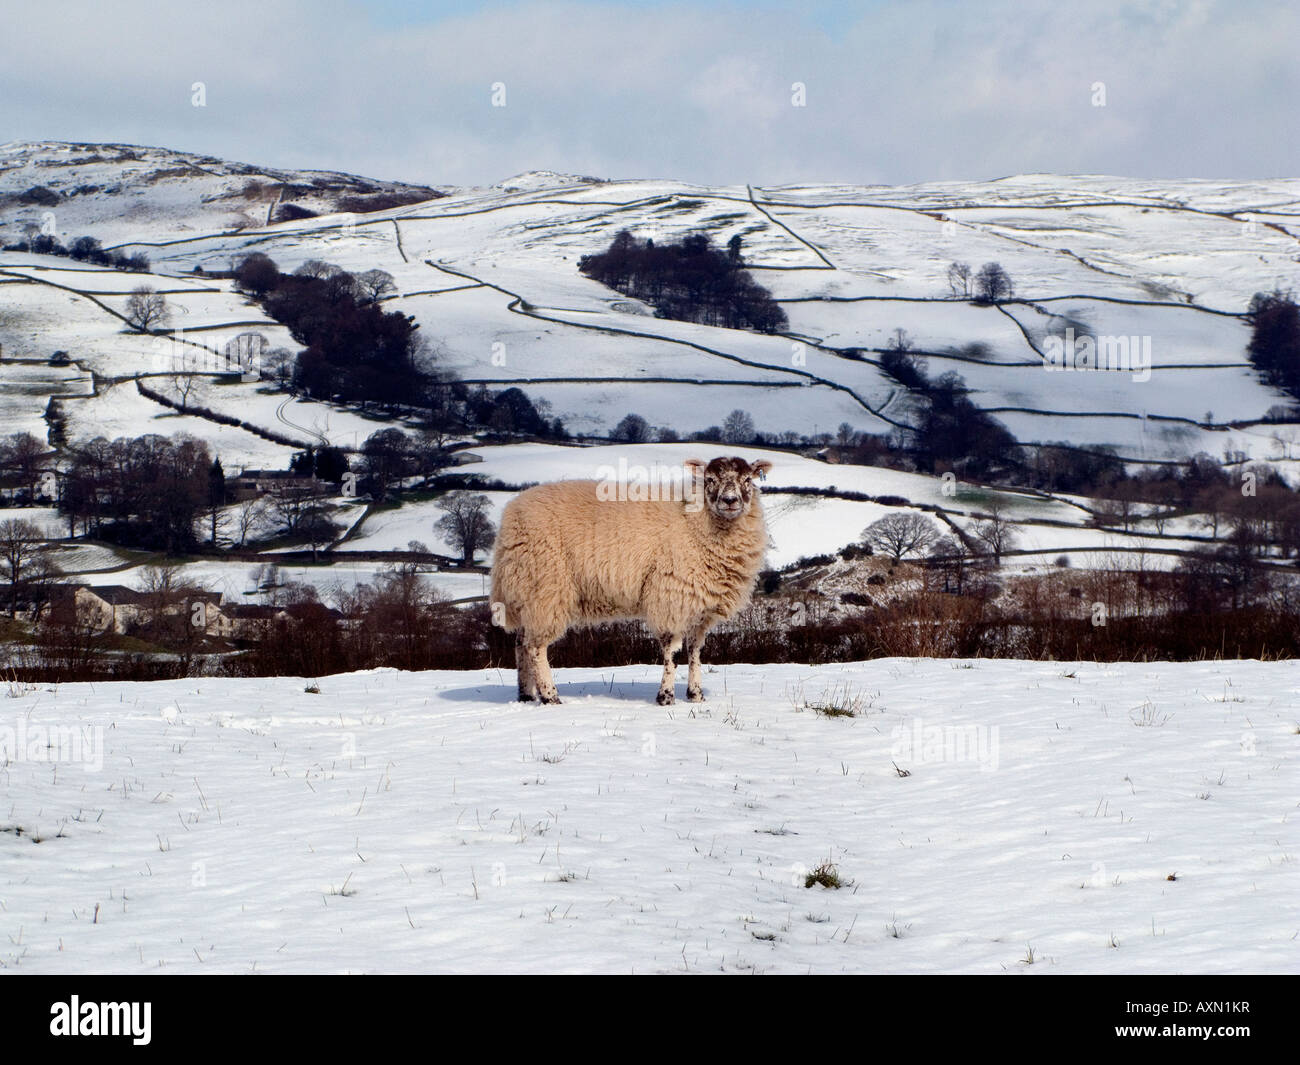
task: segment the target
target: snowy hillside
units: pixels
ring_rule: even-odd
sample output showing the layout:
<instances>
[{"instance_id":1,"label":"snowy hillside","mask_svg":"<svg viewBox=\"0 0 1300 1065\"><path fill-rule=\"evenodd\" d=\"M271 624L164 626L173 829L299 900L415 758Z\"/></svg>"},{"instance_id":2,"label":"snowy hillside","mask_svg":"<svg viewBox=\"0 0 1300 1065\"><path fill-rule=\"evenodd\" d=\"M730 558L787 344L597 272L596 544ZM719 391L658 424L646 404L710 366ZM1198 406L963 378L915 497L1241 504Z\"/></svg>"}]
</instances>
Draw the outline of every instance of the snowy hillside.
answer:
<instances>
[{"instance_id":1,"label":"snowy hillside","mask_svg":"<svg viewBox=\"0 0 1300 1065\"><path fill-rule=\"evenodd\" d=\"M265 252L286 271L317 258L353 271L383 268L399 288L386 306L414 315L444 364L472 382L521 385L577 433L605 434L629 411L685 434L717 424L733 408L748 410L760 432L834 432L842 422L873 433L910 423L906 391L879 369L872 354L903 328L933 376L955 369L975 391L973 396L1024 440L1112 445L1136 460L1242 450L1261 460L1276 456L1275 425L1252 425L1289 400L1260 382L1244 357L1249 331L1241 317L1252 294L1300 281L1300 180L1228 183L1034 175L992 182L883 187L710 188L671 181L607 181L541 172L388 210L336 213L344 195L419 194L418 189L335 174L283 172L156 149L40 143L0 149L1 239L49 224L61 240L88 233L117 251L145 253L165 280L176 326L215 350L246 327L260 329L272 346L291 345L284 332L216 279L195 280L193 269L224 270L249 250ZM746 265L780 302L790 320L789 335L769 336L653 318L645 307L578 274L577 259L602 248L622 229L663 242L704 230L719 244L740 236ZM70 262L11 252L0 255L0 293L15 301L16 322L0 323L0 344L37 359L60 347L113 376L148 370L151 352L121 330L121 300L143 277L104 271L66 271ZM1063 373L1049 367L1049 346L1068 327L1084 335L1133 341L1132 361L1115 370ZM998 307L953 298L946 269L953 262L1001 262L1014 281L1016 301ZM266 226L277 198L292 195L303 209L330 213ZM352 447L357 435L337 417L326 437ZM22 201L37 186L60 200L53 208ZM226 395L255 403L256 384ZM849 348L866 350L864 360L843 357Z\"/></svg>"},{"instance_id":2,"label":"snowy hillside","mask_svg":"<svg viewBox=\"0 0 1300 1065\"><path fill-rule=\"evenodd\" d=\"M557 671L563 705L543 708L515 703L512 672L362 673L320 679L319 695L295 678L60 685L57 689L12 687L0 739L6 801L0 824L0 967L17 972L644 972L1277 973L1294 971L1300 904L1295 885L1298 680L1292 663L1087 664L889 659L838 666L724 666L707 672L704 706L656 707L657 667ZM843 887L805 886L822 862L833 864ZM814 704L856 707L857 717L824 717Z\"/></svg>"},{"instance_id":3,"label":"snowy hillside","mask_svg":"<svg viewBox=\"0 0 1300 1065\"><path fill-rule=\"evenodd\" d=\"M411 200L435 196L437 190L332 172L289 170L236 163L200 154L139 145L11 142L0 146L0 206L8 232L30 224L59 236L91 234L107 245L139 237L142 232L171 231L177 233L260 226L275 218L277 209L288 203L317 215L339 210L340 199L399 193Z\"/></svg>"},{"instance_id":4,"label":"snowy hillside","mask_svg":"<svg viewBox=\"0 0 1300 1065\"><path fill-rule=\"evenodd\" d=\"M879 434L913 425L916 398L878 365L880 352L902 329L931 378L953 370L965 379L975 399L1024 441L1110 446L1132 461L1169 461L1205 452L1237 473L1242 459L1271 461L1290 476L1300 424L1287 397L1262 382L1246 360L1245 308L1253 293L1300 282L1300 180L1227 183L1033 175L991 182L885 187L702 187L669 180L610 181L538 170L483 188L434 190L323 172L280 171L162 149L49 143L0 147L0 244L46 232L64 242L89 234L114 251L147 255L153 272L110 269L28 252L0 251L0 437L23 431L48 439L47 406L55 398L66 446L93 438L184 433L203 439L226 470L285 469L295 450L323 442L355 452L372 433L397 423L382 414L293 395L273 379L229 374L222 353L249 333L290 361L300 344L219 274L251 250L267 253L285 272L317 259L357 272L382 268L397 284L383 306L415 317L437 365L494 390L517 384L576 434L604 437L630 412L684 437L746 410L759 432L814 437L849 428ZM996 501L1022 525L1014 566L1045 564L1064 554L1082 567L1113 550L1159 549L1154 566L1173 566L1175 553L1207 542L1190 517L1159 529L1142 514L1120 531L1095 529L1089 501L1000 493L879 468L838 466L786 452L770 452L771 566L842 548L900 498L968 520ZM739 236L745 264L780 302L790 321L786 335L766 335L669 320L578 273L577 262L623 229L664 242L704 230L720 245ZM578 449L527 444L474 449L485 461L461 469L511 485L593 474L602 463L671 462L720 445ZM437 507L425 500L363 517L336 553L403 549L412 540L453 553L433 528ZM1110 371L1059 371L1048 354L1067 332L1131 342L1132 366ZM993 307L953 296L946 274L953 261L1002 263L1014 281L1017 299ZM141 284L156 287L170 311L170 336L141 336L126 325L128 295ZM778 493L804 487L895 498L888 503ZM284 202L320 216L266 224ZM367 212L338 208L387 198L419 201ZM179 358L195 361L198 375L180 382L171 372ZM356 578L323 573L311 582L322 588ZM467 581L438 577L459 598ZM242 584L242 573L220 578L223 587ZM172 409L183 385L187 413Z\"/></svg>"}]
</instances>

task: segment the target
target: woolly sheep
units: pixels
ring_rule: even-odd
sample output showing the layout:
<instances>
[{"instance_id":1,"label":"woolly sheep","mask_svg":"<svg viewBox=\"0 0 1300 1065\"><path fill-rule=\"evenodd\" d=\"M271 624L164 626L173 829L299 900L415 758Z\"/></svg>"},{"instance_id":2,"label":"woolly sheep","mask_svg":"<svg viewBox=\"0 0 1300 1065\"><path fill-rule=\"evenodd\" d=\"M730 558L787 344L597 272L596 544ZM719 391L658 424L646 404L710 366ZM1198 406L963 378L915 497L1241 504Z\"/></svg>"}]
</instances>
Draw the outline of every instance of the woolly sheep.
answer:
<instances>
[{"instance_id":1,"label":"woolly sheep","mask_svg":"<svg viewBox=\"0 0 1300 1065\"><path fill-rule=\"evenodd\" d=\"M504 508L495 547L491 598L494 623L515 634L519 700L559 703L546 649L571 627L618 619L642 619L661 644L664 670L657 701L662 705L674 703L675 654L685 644L689 651L688 700L702 702L700 647L711 628L738 612L749 600L767 545L767 530L754 478L763 477L772 463L719 456L706 464L695 458L684 463L687 490L674 499L649 498L634 485L611 491L610 481L564 481L541 485L522 492Z\"/></svg>"}]
</instances>

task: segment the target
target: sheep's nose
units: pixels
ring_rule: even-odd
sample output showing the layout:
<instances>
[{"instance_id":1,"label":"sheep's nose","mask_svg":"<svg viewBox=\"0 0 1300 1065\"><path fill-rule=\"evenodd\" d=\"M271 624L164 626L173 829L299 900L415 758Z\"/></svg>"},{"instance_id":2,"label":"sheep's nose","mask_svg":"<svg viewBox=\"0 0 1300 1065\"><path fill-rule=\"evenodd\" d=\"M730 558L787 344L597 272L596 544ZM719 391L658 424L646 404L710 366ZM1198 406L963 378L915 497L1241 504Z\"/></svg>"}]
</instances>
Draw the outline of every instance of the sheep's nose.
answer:
<instances>
[{"instance_id":1,"label":"sheep's nose","mask_svg":"<svg viewBox=\"0 0 1300 1065\"><path fill-rule=\"evenodd\" d=\"M724 504L731 505L736 503L740 500L738 494L726 494L721 497Z\"/></svg>"}]
</instances>

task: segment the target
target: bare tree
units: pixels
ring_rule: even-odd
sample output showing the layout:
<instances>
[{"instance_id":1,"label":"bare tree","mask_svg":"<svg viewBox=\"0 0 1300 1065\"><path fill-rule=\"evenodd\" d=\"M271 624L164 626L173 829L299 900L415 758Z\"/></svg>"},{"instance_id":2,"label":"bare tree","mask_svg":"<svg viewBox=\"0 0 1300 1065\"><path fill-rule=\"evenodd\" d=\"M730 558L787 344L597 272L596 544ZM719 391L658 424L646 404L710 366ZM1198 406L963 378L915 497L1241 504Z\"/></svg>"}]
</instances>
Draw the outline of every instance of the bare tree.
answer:
<instances>
[{"instance_id":1,"label":"bare tree","mask_svg":"<svg viewBox=\"0 0 1300 1065\"><path fill-rule=\"evenodd\" d=\"M299 522L298 531L306 540L311 548L314 560L316 560L321 549L330 545L340 532L340 526L330 518L327 508L322 505L310 509Z\"/></svg>"},{"instance_id":2,"label":"bare tree","mask_svg":"<svg viewBox=\"0 0 1300 1065\"><path fill-rule=\"evenodd\" d=\"M724 420L722 428L722 442L729 444L747 444L752 442L756 434L755 424L752 417L745 411L741 409L734 409Z\"/></svg>"},{"instance_id":3,"label":"bare tree","mask_svg":"<svg viewBox=\"0 0 1300 1065\"><path fill-rule=\"evenodd\" d=\"M446 513L435 524L435 529L462 554L462 565L472 565L475 553L489 549L495 541L496 528L488 517L490 502L487 496L461 491L450 493L436 505Z\"/></svg>"},{"instance_id":4,"label":"bare tree","mask_svg":"<svg viewBox=\"0 0 1300 1065\"><path fill-rule=\"evenodd\" d=\"M339 269L323 278L326 296L330 302L335 303L350 299L355 301L360 298L361 290L356 277L347 271Z\"/></svg>"},{"instance_id":5,"label":"bare tree","mask_svg":"<svg viewBox=\"0 0 1300 1065\"><path fill-rule=\"evenodd\" d=\"M343 272L341 267L318 259L309 259L302 263L294 272L294 276L308 277L318 279L324 279Z\"/></svg>"},{"instance_id":6,"label":"bare tree","mask_svg":"<svg viewBox=\"0 0 1300 1065\"><path fill-rule=\"evenodd\" d=\"M276 485L268 494L268 506L280 525L284 534L290 536L297 536L305 533L304 525L311 520L313 515L326 510L326 488L323 483L301 481Z\"/></svg>"},{"instance_id":7,"label":"bare tree","mask_svg":"<svg viewBox=\"0 0 1300 1065\"><path fill-rule=\"evenodd\" d=\"M427 481L435 476L449 464L449 456L445 449L446 435L436 429L424 428L419 431L412 444L412 457L417 473Z\"/></svg>"},{"instance_id":8,"label":"bare tree","mask_svg":"<svg viewBox=\"0 0 1300 1065\"><path fill-rule=\"evenodd\" d=\"M1168 522L1172 518L1178 516L1178 508L1168 508L1155 505L1148 512L1147 516L1156 529L1158 535L1163 536Z\"/></svg>"},{"instance_id":9,"label":"bare tree","mask_svg":"<svg viewBox=\"0 0 1300 1065\"><path fill-rule=\"evenodd\" d=\"M255 583L256 590L264 596L267 605L278 605L281 601L279 594L279 589L283 588L286 582L283 570L279 565L271 563L265 563L250 570L250 577Z\"/></svg>"},{"instance_id":10,"label":"bare tree","mask_svg":"<svg viewBox=\"0 0 1300 1065\"><path fill-rule=\"evenodd\" d=\"M263 253L255 252L241 258L235 269L235 284L237 289L256 298L263 296L279 283L280 276L276 263Z\"/></svg>"},{"instance_id":11,"label":"bare tree","mask_svg":"<svg viewBox=\"0 0 1300 1065\"><path fill-rule=\"evenodd\" d=\"M972 270L968 263L952 262L948 268L947 277L950 288L955 298L967 298L971 295Z\"/></svg>"},{"instance_id":12,"label":"bare tree","mask_svg":"<svg viewBox=\"0 0 1300 1065\"><path fill-rule=\"evenodd\" d=\"M35 658L39 665L59 676L86 676L107 653L104 643L105 623L100 609L89 601L78 601L74 595L69 595L66 608L52 611L37 630Z\"/></svg>"},{"instance_id":13,"label":"bare tree","mask_svg":"<svg viewBox=\"0 0 1300 1065\"><path fill-rule=\"evenodd\" d=\"M910 554L921 552L933 543L939 536L938 528L931 519L921 514L911 511L889 515L876 521L863 530L862 539L875 550L887 555L897 561Z\"/></svg>"},{"instance_id":14,"label":"bare tree","mask_svg":"<svg viewBox=\"0 0 1300 1065\"><path fill-rule=\"evenodd\" d=\"M901 354L909 353L913 347L912 339L905 329L901 327L896 327L887 347L886 350Z\"/></svg>"},{"instance_id":15,"label":"bare tree","mask_svg":"<svg viewBox=\"0 0 1300 1065\"><path fill-rule=\"evenodd\" d=\"M54 564L45 533L32 522L24 519L7 519L0 523L0 562L9 585L10 617L16 618L20 599L26 599L36 607L45 600L48 588L58 573L58 567Z\"/></svg>"},{"instance_id":16,"label":"bare tree","mask_svg":"<svg viewBox=\"0 0 1300 1065\"><path fill-rule=\"evenodd\" d=\"M611 434L612 439L630 443L644 443L650 439L650 427L645 418L637 414L629 413L620 421Z\"/></svg>"},{"instance_id":17,"label":"bare tree","mask_svg":"<svg viewBox=\"0 0 1300 1065\"><path fill-rule=\"evenodd\" d=\"M142 285L133 290L127 300L125 316L127 323L139 333L151 332L165 325L171 315L165 297L150 286Z\"/></svg>"},{"instance_id":18,"label":"bare tree","mask_svg":"<svg viewBox=\"0 0 1300 1065\"><path fill-rule=\"evenodd\" d=\"M49 491L42 488L50 483L50 472L47 467L50 448L38 438L27 432L17 432L0 441L0 469L15 479L27 492L29 501L34 503L43 494L49 495Z\"/></svg>"},{"instance_id":19,"label":"bare tree","mask_svg":"<svg viewBox=\"0 0 1300 1065\"><path fill-rule=\"evenodd\" d=\"M363 298L367 302L377 302L389 295L396 292L395 280L391 274L381 269L372 269L357 275L356 280Z\"/></svg>"},{"instance_id":20,"label":"bare tree","mask_svg":"<svg viewBox=\"0 0 1300 1065\"><path fill-rule=\"evenodd\" d=\"M1117 500L1109 499L1098 499L1093 502L1090 523L1096 527L1102 529L1113 528L1121 525L1124 519L1121 506Z\"/></svg>"},{"instance_id":21,"label":"bare tree","mask_svg":"<svg viewBox=\"0 0 1300 1065\"><path fill-rule=\"evenodd\" d=\"M931 562L943 575L943 591L960 595L964 591L969 557L967 549L955 535L947 535L937 539L928 552Z\"/></svg>"},{"instance_id":22,"label":"bare tree","mask_svg":"<svg viewBox=\"0 0 1300 1065\"><path fill-rule=\"evenodd\" d=\"M1199 492L1195 504L1198 514L1195 523L1209 532L1211 540L1218 540L1221 526L1225 521L1232 507L1233 496L1231 491L1218 486L1209 486Z\"/></svg>"},{"instance_id":23,"label":"bare tree","mask_svg":"<svg viewBox=\"0 0 1300 1065\"><path fill-rule=\"evenodd\" d=\"M239 504L235 512L235 525L238 536L238 546L244 547L249 536L266 515L267 506L265 500L260 497L254 497Z\"/></svg>"},{"instance_id":24,"label":"bare tree","mask_svg":"<svg viewBox=\"0 0 1300 1065\"><path fill-rule=\"evenodd\" d=\"M184 572L179 564L168 562L163 562L143 567L139 577L139 591L147 599L146 609L155 613L160 613L170 606L185 585Z\"/></svg>"},{"instance_id":25,"label":"bare tree","mask_svg":"<svg viewBox=\"0 0 1300 1065\"><path fill-rule=\"evenodd\" d=\"M988 514L976 521L970 529L971 536L988 550L993 556L995 565L1000 566L1003 554L1015 547L1020 538L1000 503L995 502L990 508Z\"/></svg>"},{"instance_id":26,"label":"bare tree","mask_svg":"<svg viewBox=\"0 0 1300 1065\"><path fill-rule=\"evenodd\" d=\"M139 620L142 627L156 637L174 640L182 635L190 622L185 607L188 596L203 591L197 585L187 580L182 567L174 563L163 562L144 567L139 578L139 590L143 599Z\"/></svg>"},{"instance_id":27,"label":"bare tree","mask_svg":"<svg viewBox=\"0 0 1300 1065\"><path fill-rule=\"evenodd\" d=\"M221 598L186 576L181 567L169 562L144 568L140 582L143 601L138 624L151 640L160 643L179 656L183 670L187 675L214 618L211 608Z\"/></svg>"},{"instance_id":28,"label":"bare tree","mask_svg":"<svg viewBox=\"0 0 1300 1065\"><path fill-rule=\"evenodd\" d=\"M258 366L259 376L264 380L272 380L280 390L288 389L292 381L296 357L295 353L285 347L276 347L264 353Z\"/></svg>"},{"instance_id":29,"label":"bare tree","mask_svg":"<svg viewBox=\"0 0 1300 1065\"><path fill-rule=\"evenodd\" d=\"M189 402L196 389L199 379L196 367L196 359L188 352L177 356L169 377L170 386L178 401L182 412L187 411Z\"/></svg>"},{"instance_id":30,"label":"bare tree","mask_svg":"<svg viewBox=\"0 0 1300 1065\"><path fill-rule=\"evenodd\" d=\"M1127 532L1141 516L1136 490L1129 484L1122 482L1111 488L1110 498L1098 499L1094 504L1093 523L1101 528L1113 528L1117 526Z\"/></svg>"},{"instance_id":31,"label":"bare tree","mask_svg":"<svg viewBox=\"0 0 1300 1065\"><path fill-rule=\"evenodd\" d=\"M1011 279L1001 265L995 262L990 262L983 265L976 276L975 283L977 297L981 302L992 303L1010 298L1013 291Z\"/></svg>"},{"instance_id":32,"label":"bare tree","mask_svg":"<svg viewBox=\"0 0 1300 1065\"><path fill-rule=\"evenodd\" d=\"M389 428L372 433L362 445L362 471L368 482L372 496L377 501L384 500L393 486L399 484L411 471L413 463L411 441L401 429Z\"/></svg>"}]
</instances>

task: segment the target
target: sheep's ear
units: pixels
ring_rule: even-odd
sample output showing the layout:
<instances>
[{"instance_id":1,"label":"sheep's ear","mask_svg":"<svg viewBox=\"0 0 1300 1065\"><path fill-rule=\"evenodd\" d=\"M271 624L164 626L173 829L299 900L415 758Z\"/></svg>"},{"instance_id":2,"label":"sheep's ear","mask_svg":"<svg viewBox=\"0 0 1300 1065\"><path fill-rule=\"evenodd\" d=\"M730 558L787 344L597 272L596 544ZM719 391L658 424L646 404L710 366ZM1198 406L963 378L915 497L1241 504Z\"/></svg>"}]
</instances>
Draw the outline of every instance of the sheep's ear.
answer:
<instances>
[{"instance_id":1,"label":"sheep's ear","mask_svg":"<svg viewBox=\"0 0 1300 1065\"><path fill-rule=\"evenodd\" d=\"M761 460L751 464L750 469L751 475L761 478L765 478L766 474L774 465L770 462L765 460Z\"/></svg>"},{"instance_id":2,"label":"sheep's ear","mask_svg":"<svg viewBox=\"0 0 1300 1065\"><path fill-rule=\"evenodd\" d=\"M692 477L698 477L703 476L707 463L703 460L696 458L686 460L683 464L684 468L689 472Z\"/></svg>"}]
</instances>

